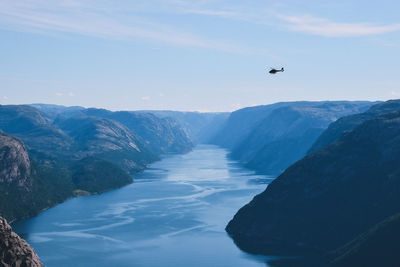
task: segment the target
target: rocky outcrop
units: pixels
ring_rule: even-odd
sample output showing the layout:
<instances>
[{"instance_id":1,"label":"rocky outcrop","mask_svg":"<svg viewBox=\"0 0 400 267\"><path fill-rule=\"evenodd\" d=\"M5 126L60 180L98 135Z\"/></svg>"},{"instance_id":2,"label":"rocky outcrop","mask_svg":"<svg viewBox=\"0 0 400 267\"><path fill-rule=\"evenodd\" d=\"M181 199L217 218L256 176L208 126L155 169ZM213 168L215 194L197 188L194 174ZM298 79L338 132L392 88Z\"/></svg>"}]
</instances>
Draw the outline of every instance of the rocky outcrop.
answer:
<instances>
[{"instance_id":1,"label":"rocky outcrop","mask_svg":"<svg viewBox=\"0 0 400 267\"><path fill-rule=\"evenodd\" d=\"M64 174L63 170L58 167L56 172L49 166L38 166L30 157L22 141L16 137L0 132L0 215L10 221L37 214L39 211L67 198L70 194L68 184L68 176Z\"/></svg>"},{"instance_id":2,"label":"rocky outcrop","mask_svg":"<svg viewBox=\"0 0 400 267\"><path fill-rule=\"evenodd\" d=\"M304 250L325 253L344 245L389 216L400 212L400 111L395 111L365 121L346 134L337 141L316 152L310 154L290 167L269 185L265 191L257 196L248 204L239 210L227 227L227 231L241 248L247 251L260 253L277 252L285 253Z\"/></svg>"},{"instance_id":3,"label":"rocky outcrop","mask_svg":"<svg viewBox=\"0 0 400 267\"><path fill-rule=\"evenodd\" d=\"M4 186L12 186L14 185L26 191L30 191L32 186L31 173L31 165L29 157L24 145L20 140L10 135L0 132L0 184Z\"/></svg>"},{"instance_id":4,"label":"rocky outcrop","mask_svg":"<svg viewBox=\"0 0 400 267\"><path fill-rule=\"evenodd\" d=\"M0 265L6 267L40 267L44 265L42 265L38 256L30 245L26 241L21 238L14 232L13 232L11 227L4 218L0 217Z\"/></svg>"}]
</instances>

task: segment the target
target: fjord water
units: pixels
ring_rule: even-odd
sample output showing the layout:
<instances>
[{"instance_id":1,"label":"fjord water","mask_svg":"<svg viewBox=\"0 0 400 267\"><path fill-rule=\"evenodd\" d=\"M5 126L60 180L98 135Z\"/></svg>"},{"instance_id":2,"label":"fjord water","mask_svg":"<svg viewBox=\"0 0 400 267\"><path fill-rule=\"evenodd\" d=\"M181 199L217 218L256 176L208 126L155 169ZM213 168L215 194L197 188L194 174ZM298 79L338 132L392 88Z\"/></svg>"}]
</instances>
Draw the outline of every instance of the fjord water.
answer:
<instances>
[{"instance_id":1,"label":"fjord water","mask_svg":"<svg viewBox=\"0 0 400 267\"><path fill-rule=\"evenodd\" d=\"M239 208L248 202L257 194L261 192L272 179L272 177L257 175L241 167L235 162L228 159L226 150L211 145L199 145L189 154L169 156L151 166L136 178L134 183L125 187L102 194L75 198L43 212L37 217L17 223L13 226L15 231L24 237L34 248L46 266L231 266L266 266L267 257L246 254L238 249L223 229Z\"/></svg>"}]
</instances>

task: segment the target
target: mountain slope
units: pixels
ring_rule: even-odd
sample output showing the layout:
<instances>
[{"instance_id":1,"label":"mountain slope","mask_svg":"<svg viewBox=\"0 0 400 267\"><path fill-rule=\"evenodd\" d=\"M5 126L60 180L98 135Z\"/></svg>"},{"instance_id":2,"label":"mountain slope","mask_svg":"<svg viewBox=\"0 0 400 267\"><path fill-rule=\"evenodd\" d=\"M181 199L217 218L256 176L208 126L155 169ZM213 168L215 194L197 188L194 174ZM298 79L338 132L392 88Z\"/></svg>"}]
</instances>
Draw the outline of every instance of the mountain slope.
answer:
<instances>
[{"instance_id":1,"label":"mountain slope","mask_svg":"<svg viewBox=\"0 0 400 267\"><path fill-rule=\"evenodd\" d=\"M72 183L65 169L56 165L52 162L47 161L46 164L39 165L36 161L32 161L22 141L10 135L0 132L0 215L10 220L13 220L35 215L39 211L66 199L72 192Z\"/></svg>"},{"instance_id":2,"label":"mountain slope","mask_svg":"<svg viewBox=\"0 0 400 267\"><path fill-rule=\"evenodd\" d=\"M358 126L351 132L343 136L336 142L318 151L307 156L290 167L269 185L265 191L257 196L248 204L242 208L238 212L229 223L226 229L240 247L247 251L265 253L273 251L287 252L305 250L313 250L321 252L326 252L343 245L385 218L396 213L400 212L400 167L398 163L400 159L400 111L395 111L367 121Z\"/></svg>"},{"instance_id":3,"label":"mountain slope","mask_svg":"<svg viewBox=\"0 0 400 267\"><path fill-rule=\"evenodd\" d=\"M88 156L101 158L107 160L116 164L128 172L133 172L142 170L150 163L158 159L157 156L148 151L140 137L119 123L108 119L83 116L76 116L63 120L58 118L54 123L70 136L74 141L74 157L80 159Z\"/></svg>"},{"instance_id":4,"label":"mountain slope","mask_svg":"<svg viewBox=\"0 0 400 267\"><path fill-rule=\"evenodd\" d=\"M337 267L348 267L357 266L372 267L376 266L395 267L399 266L400 260L400 256L399 252L400 246L399 242L400 236L400 214L396 214L388 218L376 225L330 255L330 256L334 258L331 265Z\"/></svg>"},{"instance_id":5,"label":"mountain slope","mask_svg":"<svg viewBox=\"0 0 400 267\"><path fill-rule=\"evenodd\" d=\"M289 105L289 103L278 103L274 104L252 107L245 108L232 112L222 128L215 136L211 138L210 143L218 145L227 148L232 149L236 145L244 140L252 131L255 126L270 114L274 109L285 106Z\"/></svg>"},{"instance_id":6,"label":"mountain slope","mask_svg":"<svg viewBox=\"0 0 400 267\"><path fill-rule=\"evenodd\" d=\"M245 166L258 172L269 174L278 174L293 163L303 157L317 138L328 126L332 122L338 118L349 114L363 112L373 103L367 102L357 102L335 101L333 102L295 102L279 103L267 106L263 106L245 109L232 113L227 125L221 133L221 140L216 140L219 145L230 148L232 152L231 156L245 165Z\"/></svg>"},{"instance_id":7,"label":"mountain slope","mask_svg":"<svg viewBox=\"0 0 400 267\"><path fill-rule=\"evenodd\" d=\"M158 118L151 114L139 115L127 113L117 114L119 119L123 120L127 115L127 124L132 128L138 129L146 137L144 138L123 124L108 118L87 116L81 108L71 110L66 109L73 114L64 117L64 108L43 108L48 112L54 112L58 114L46 114L31 106L17 105L0 106L0 130L13 134L0 133L0 215L11 221L36 215L40 211L63 201L75 195L93 193L99 193L131 183L134 178L130 175L142 170L149 164L158 159L158 155L173 152L186 152L192 148L192 144L176 121ZM114 112L104 111L107 116Z\"/></svg>"},{"instance_id":8,"label":"mountain slope","mask_svg":"<svg viewBox=\"0 0 400 267\"><path fill-rule=\"evenodd\" d=\"M326 131L323 132L310 149L309 152L314 152L324 147L329 144L333 143L339 139L344 133L349 132L366 120L371 119L389 112L393 111L400 110L400 100L389 100L389 101L382 103L374 105L365 112L358 114L351 115L343 117L334 122L335 123L330 124Z\"/></svg>"},{"instance_id":9,"label":"mountain slope","mask_svg":"<svg viewBox=\"0 0 400 267\"><path fill-rule=\"evenodd\" d=\"M153 114L127 111L121 111L113 112L102 109L94 109L93 108L82 111L85 115L111 119L120 123L127 127L131 131L136 133L143 139L149 150L156 154L177 153L184 153L189 151L192 149L193 145L188 135L178 122L170 118L159 118Z\"/></svg>"},{"instance_id":10,"label":"mountain slope","mask_svg":"<svg viewBox=\"0 0 400 267\"><path fill-rule=\"evenodd\" d=\"M18 137L22 139L29 149L32 149L42 151L50 151L58 153L63 153L69 150L72 144L72 142L68 136L64 132L52 125L49 119L40 111L33 107L25 105L0 105L0 130Z\"/></svg>"}]
</instances>

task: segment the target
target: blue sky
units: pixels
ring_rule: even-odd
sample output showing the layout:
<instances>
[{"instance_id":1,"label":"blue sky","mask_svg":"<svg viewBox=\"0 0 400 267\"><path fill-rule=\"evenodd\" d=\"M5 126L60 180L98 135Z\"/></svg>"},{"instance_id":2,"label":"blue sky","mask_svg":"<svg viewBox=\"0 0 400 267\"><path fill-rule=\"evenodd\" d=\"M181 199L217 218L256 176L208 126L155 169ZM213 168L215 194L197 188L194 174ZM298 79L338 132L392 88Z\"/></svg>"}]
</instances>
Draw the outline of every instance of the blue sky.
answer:
<instances>
[{"instance_id":1,"label":"blue sky","mask_svg":"<svg viewBox=\"0 0 400 267\"><path fill-rule=\"evenodd\" d=\"M310 100L382 100L400 98L400 1L286 1L165 0L46 0L0 0L0 104L45 103L107 108L114 110L161 109L211 111L230 111L243 107L283 101ZM285 72L273 76L266 73L269 67L285 67Z\"/></svg>"}]
</instances>

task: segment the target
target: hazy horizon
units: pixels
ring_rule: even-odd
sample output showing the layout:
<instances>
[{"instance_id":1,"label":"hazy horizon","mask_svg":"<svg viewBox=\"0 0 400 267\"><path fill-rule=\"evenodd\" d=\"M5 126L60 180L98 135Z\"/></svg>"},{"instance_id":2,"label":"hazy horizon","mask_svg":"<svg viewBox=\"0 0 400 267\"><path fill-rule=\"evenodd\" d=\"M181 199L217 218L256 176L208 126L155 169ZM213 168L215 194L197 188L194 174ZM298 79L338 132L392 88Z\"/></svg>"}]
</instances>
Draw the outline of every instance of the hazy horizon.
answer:
<instances>
[{"instance_id":1,"label":"hazy horizon","mask_svg":"<svg viewBox=\"0 0 400 267\"><path fill-rule=\"evenodd\" d=\"M99 106L93 106L71 105L66 105L50 103L22 103L8 104L4 104L0 103L0 105L50 105L68 107L80 107L88 109L92 108L99 109L106 109L112 111L166 111L187 112L210 113L230 113L236 111L240 109L273 104L280 103L289 102L287 103L296 102L383 102L383 100L314 100L297 100L293 101L280 101L271 103L255 105L251 105L228 111L224 111L190 110L168 109L111 109ZM387 100L395 100L394 98Z\"/></svg>"},{"instance_id":2,"label":"hazy horizon","mask_svg":"<svg viewBox=\"0 0 400 267\"><path fill-rule=\"evenodd\" d=\"M0 0L0 47L3 52L0 67L0 104L45 103L69 106L97 107L113 110L165 110L215 112L233 111L245 107L292 101L332 101L349 100L382 101L400 97L400 52L400 21L398 14L400 3L394 0L373 3L360 1L308 1L303 3L287 0L269 2L261 1L246 1L236 2L220 0L194 1L181 0L121 1L65 0L61 1L27 0L20 1ZM267 73L269 67L285 67L285 72L272 75Z\"/></svg>"}]
</instances>

